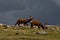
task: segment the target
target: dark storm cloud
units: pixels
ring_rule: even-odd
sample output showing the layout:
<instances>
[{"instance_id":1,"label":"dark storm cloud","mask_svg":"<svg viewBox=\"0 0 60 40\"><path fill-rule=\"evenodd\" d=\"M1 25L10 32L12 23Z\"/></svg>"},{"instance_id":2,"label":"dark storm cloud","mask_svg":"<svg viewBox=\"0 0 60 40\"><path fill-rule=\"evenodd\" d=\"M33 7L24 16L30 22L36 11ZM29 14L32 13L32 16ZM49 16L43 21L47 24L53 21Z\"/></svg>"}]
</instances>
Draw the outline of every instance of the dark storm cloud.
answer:
<instances>
[{"instance_id":1,"label":"dark storm cloud","mask_svg":"<svg viewBox=\"0 0 60 40\"><path fill-rule=\"evenodd\" d=\"M25 6L25 5L22 0L19 1L19 5L18 3L18 0L0 0L0 6L1 10L11 10L15 9L15 10L19 9L24 10Z\"/></svg>"},{"instance_id":2,"label":"dark storm cloud","mask_svg":"<svg viewBox=\"0 0 60 40\"><path fill-rule=\"evenodd\" d=\"M59 19L60 15L59 13L60 13L59 9L60 11L60 1L58 0L0 0L0 22L6 23L9 24L14 24L18 18L23 17L29 17L27 16L31 15L35 18L41 20L43 22L47 21L45 20L48 19L48 23L51 24L60 24L59 22L60 18Z\"/></svg>"},{"instance_id":3,"label":"dark storm cloud","mask_svg":"<svg viewBox=\"0 0 60 40\"><path fill-rule=\"evenodd\" d=\"M60 0L51 0L56 3L56 5L60 6Z\"/></svg>"}]
</instances>

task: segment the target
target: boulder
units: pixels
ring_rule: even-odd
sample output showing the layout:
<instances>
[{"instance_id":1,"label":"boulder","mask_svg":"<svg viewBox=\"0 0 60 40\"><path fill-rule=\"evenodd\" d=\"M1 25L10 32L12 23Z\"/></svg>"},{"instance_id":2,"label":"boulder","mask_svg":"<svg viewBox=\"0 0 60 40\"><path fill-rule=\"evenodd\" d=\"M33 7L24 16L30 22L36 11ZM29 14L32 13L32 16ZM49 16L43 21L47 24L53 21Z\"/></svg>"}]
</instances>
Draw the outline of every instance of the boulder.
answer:
<instances>
[{"instance_id":1,"label":"boulder","mask_svg":"<svg viewBox=\"0 0 60 40\"><path fill-rule=\"evenodd\" d=\"M36 34L49 34L45 31L40 31L42 32L36 32Z\"/></svg>"}]
</instances>

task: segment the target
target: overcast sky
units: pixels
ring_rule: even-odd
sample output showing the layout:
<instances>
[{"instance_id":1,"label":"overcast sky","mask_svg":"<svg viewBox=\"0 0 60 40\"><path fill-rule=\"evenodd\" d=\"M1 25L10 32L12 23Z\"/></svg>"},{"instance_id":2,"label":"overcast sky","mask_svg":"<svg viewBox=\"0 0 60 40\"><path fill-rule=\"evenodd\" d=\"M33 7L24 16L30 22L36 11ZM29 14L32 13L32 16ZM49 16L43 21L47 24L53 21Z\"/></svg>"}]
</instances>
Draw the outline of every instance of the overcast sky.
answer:
<instances>
[{"instance_id":1,"label":"overcast sky","mask_svg":"<svg viewBox=\"0 0 60 40\"><path fill-rule=\"evenodd\" d=\"M46 18L48 23L49 24L59 24L60 26L60 0L0 0L0 23L12 24L16 24L15 23L18 18L29 18L30 15L34 17L34 18L39 20L44 24L46 22Z\"/></svg>"}]
</instances>

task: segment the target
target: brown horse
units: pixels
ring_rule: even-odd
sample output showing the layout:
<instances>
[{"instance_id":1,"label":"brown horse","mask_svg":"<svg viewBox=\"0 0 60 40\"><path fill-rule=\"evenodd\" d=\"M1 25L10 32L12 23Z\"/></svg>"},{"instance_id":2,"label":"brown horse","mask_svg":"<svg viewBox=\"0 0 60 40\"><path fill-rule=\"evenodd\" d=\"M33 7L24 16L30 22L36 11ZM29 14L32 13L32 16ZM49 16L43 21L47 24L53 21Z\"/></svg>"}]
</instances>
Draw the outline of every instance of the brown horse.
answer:
<instances>
[{"instance_id":1,"label":"brown horse","mask_svg":"<svg viewBox=\"0 0 60 40\"><path fill-rule=\"evenodd\" d=\"M31 21L33 19L31 15L29 19L25 18L22 18L18 19L15 25L16 27L17 23L19 27L21 25L19 24L24 24L24 26L29 24L26 24Z\"/></svg>"},{"instance_id":2,"label":"brown horse","mask_svg":"<svg viewBox=\"0 0 60 40\"><path fill-rule=\"evenodd\" d=\"M38 20L33 20L35 19L31 20L31 29L34 25L38 26L39 29L41 25L42 29L44 29L44 27L42 23Z\"/></svg>"}]
</instances>

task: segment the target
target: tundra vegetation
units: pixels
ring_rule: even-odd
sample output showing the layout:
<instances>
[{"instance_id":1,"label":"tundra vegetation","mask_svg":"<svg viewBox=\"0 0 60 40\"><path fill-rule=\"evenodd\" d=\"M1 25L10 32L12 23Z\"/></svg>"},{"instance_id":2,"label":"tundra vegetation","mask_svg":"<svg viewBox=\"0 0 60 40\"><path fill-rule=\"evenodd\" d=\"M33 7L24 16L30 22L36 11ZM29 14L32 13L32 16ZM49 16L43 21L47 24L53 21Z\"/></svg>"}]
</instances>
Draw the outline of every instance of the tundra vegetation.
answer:
<instances>
[{"instance_id":1,"label":"tundra vegetation","mask_svg":"<svg viewBox=\"0 0 60 40\"><path fill-rule=\"evenodd\" d=\"M30 28L29 26L25 27L27 26L21 27L13 27L15 26L7 27L6 30L4 26L2 26L4 27L0 26L0 40L60 40L60 29L57 28L60 28L59 26L53 27L51 26L47 28L49 29L45 30L48 34L38 34L37 32L45 31L41 28L39 29L37 28ZM55 28L55 29L54 30L54 28Z\"/></svg>"}]
</instances>

